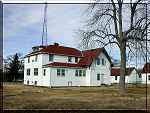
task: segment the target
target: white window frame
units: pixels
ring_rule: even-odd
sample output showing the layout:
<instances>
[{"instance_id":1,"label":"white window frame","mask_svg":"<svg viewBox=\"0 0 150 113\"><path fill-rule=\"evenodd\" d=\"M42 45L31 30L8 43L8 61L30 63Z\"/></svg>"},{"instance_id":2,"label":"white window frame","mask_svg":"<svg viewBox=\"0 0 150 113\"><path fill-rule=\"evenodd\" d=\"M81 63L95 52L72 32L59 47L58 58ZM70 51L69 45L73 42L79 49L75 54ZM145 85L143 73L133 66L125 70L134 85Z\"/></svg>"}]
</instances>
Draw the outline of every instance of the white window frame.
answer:
<instances>
[{"instance_id":1,"label":"white window frame","mask_svg":"<svg viewBox=\"0 0 150 113\"><path fill-rule=\"evenodd\" d=\"M34 68L34 76L38 76L38 68Z\"/></svg>"},{"instance_id":2,"label":"white window frame","mask_svg":"<svg viewBox=\"0 0 150 113\"><path fill-rule=\"evenodd\" d=\"M30 57L28 57L28 63L30 63Z\"/></svg>"},{"instance_id":3,"label":"white window frame","mask_svg":"<svg viewBox=\"0 0 150 113\"><path fill-rule=\"evenodd\" d=\"M61 76L65 76L65 69L61 69Z\"/></svg>"},{"instance_id":4,"label":"white window frame","mask_svg":"<svg viewBox=\"0 0 150 113\"><path fill-rule=\"evenodd\" d=\"M100 65L100 58L96 58L96 65Z\"/></svg>"},{"instance_id":5,"label":"white window frame","mask_svg":"<svg viewBox=\"0 0 150 113\"><path fill-rule=\"evenodd\" d=\"M150 75L148 75L148 79L150 82Z\"/></svg>"},{"instance_id":6,"label":"white window frame","mask_svg":"<svg viewBox=\"0 0 150 113\"><path fill-rule=\"evenodd\" d=\"M115 76L115 80L118 80L118 76Z\"/></svg>"},{"instance_id":7,"label":"white window frame","mask_svg":"<svg viewBox=\"0 0 150 113\"><path fill-rule=\"evenodd\" d=\"M43 75L46 76L46 69L43 69Z\"/></svg>"},{"instance_id":8,"label":"white window frame","mask_svg":"<svg viewBox=\"0 0 150 113\"><path fill-rule=\"evenodd\" d=\"M57 69L57 76L61 76L61 69Z\"/></svg>"},{"instance_id":9,"label":"white window frame","mask_svg":"<svg viewBox=\"0 0 150 113\"><path fill-rule=\"evenodd\" d=\"M86 70L83 70L83 74L82 72L84 78L86 75Z\"/></svg>"},{"instance_id":10,"label":"white window frame","mask_svg":"<svg viewBox=\"0 0 150 113\"><path fill-rule=\"evenodd\" d=\"M68 56L68 62L72 62L72 57L70 56Z\"/></svg>"},{"instance_id":11,"label":"white window frame","mask_svg":"<svg viewBox=\"0 0 150 113\"><path fill-rule=\"evenodd\" d=\"M86 70L78 69L76 69L75 72L75 76L78 77L85 77L86 75Z\"/></svg>"},{"instance_id":12,"label":"white window frame","mask_svg":"<svg viewBox=\"0 0 150 113\"><path fill-rule=\"evenodd\" d=\"M101 80L101 76L100 75L102 74L98 73L97 74L97 81L100 81Z\"/></svg>"},{"instance_id":13,"label":"white window frame","mask_svg":"<svg viewBox=\"0 0 150 113\"><path fill-rule=\"evenodd\" d=\"M104 67L106 64L106 62L104 58L101 59L101 63Z\"/></svg>"},{"instance_id":14,"label":"white window frame","mask_svg":"<svg viewBox=\"0 0 150 113\"><path fill-rule=\"evenodd\" d=\"M29 85L29 80L27 80L27 84Z\"/></svg>"},{"instance_id":15,"label":"white window frame","mask_svg":"<svg viewBox=\"0 0 150 113\"><path fill-rule=\"evenodd\" d=\"M54 55L50 54L49 55L49 60L51 63L54 59Z\"/></svg>"},{"instance_id":16,"label":"white window frame","mask_svg":"<svg viewBox=\"0 0 150 113\"><path fill-rule=\"evenodd\" d=\"M75 57L75 63L78 63L78 57Z\"/></svg>"},{"instance_id":17,"label":"white window frame","mask_svg":"<svg viewBox=\"0 0 150 113\"><path fill-rule=\"evenodd\" d=\"M79 76L79 71L77 70L75 70L75 75L76 77Z\"/></svg>"},{"instance_id":18,"label":"white window frame","mask_svg":"<svg viewBox=\"0 0 150 113\"><path fill-rule=\"evenodd\" d=\"M29 67L26 71L27 72L27 76L30 76L30 71L31 71Z\"/></svg>"},{"instance_id":19,"label":"white window frame","mask_svg":"<svg viewBox=\"0 0 150 113\"><path fill-rule=\"evenodd\" d=\"M34 81L34 85L36 86L37 85L37 81Z\"/></svg>"}]
</instances>

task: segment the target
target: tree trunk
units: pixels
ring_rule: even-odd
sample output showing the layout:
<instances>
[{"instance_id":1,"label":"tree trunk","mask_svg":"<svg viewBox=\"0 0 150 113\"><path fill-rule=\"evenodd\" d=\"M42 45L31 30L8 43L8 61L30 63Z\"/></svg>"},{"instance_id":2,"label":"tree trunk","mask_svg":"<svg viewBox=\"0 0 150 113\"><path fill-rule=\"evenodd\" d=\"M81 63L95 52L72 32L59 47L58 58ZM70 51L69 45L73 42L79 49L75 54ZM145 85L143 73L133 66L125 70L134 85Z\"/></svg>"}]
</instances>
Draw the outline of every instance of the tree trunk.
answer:
<instances>
[{"instance_id":1,"label":"tree trunk","mask_svg":"<svg viewBox=\"0 0 150 113\"><path fill-rule=\"evenodd\" d=\"M120 80L119 85L120 83L120 88L124 93L126 88L125 86L125 82L126 68L126 42L124 42L121 44L120 51L121 59L120 72Z\"/></svg>"}]
</instances>

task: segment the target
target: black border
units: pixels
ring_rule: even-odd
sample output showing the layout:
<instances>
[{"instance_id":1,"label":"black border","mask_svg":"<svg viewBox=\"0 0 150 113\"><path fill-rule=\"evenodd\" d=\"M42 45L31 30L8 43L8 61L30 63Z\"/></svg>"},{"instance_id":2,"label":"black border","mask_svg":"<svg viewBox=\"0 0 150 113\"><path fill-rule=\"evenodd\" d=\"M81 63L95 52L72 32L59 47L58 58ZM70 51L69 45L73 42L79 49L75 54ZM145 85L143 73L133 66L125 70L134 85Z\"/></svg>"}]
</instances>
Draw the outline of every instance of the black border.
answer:
<instances>
[{"instance_id":1,"label":"black border","mask_svg":"<svg viewBox=\"0 0 150 113\"><path fill-rule=\"evenodd\" d=\"M3 68L3 4L0 0L0 69L1 67L0 72L0 113L2 111L3 107L3 72L2 74Z\"/></svg>"},{"instance_id":2,"label":"black border","mask_svg":"<svg viewBox=\"0 0 150 113\"><path fill-rule=\"evenodd\" d=\"M149 112L148 110L147 93L148 89L147 91L147 72L146 75L146 95L145 110L116 110L118 109L114 110L109 109L107 110L87 110L89 109L85 110L56 110L58 109L54 110L35 110L37 109L33 110L3 110L3 87L3 82L0 81L0 86L1 84L0 89L1 89L0 92L0 113L1 111L4 112L25 112L23 113L30 112L41 112L39 113L43 112L58 113L63 113L61 112L68 113L74 113L78 112L85 113L98 113L96 112L101 113L123 113L130 112L135 113L133 112L138 113L138 112L141 113L145 113ZM3 67L3 4L10 4L8 5L17 4L26 4L24 5L33 4L46 4L44 3L51 4L68 4L66 5L72 4L76 5L81 4L112 4L110 3L69 3L69 0L68 3L57 3L59 2L53 3L55 2L51 3L44 2L38 1L42 3L30 3L24 2L26 3L21 2L23 3L18 3L19 1L15 3L16 2L11 3L7 2L9 3L2 3L2 1L0 1L0 56L1 54L2 58L0 58L1 61L2 59L2 64L1 64ZM146 5L146 25L147 23L147 3L139 3L137 4L142 4ZM147 48L148 50L147 45L147 34L146 37L146 64L147 62ZM130 4L128 3L122 3L125 4ZM119 3L114 3L117 4ZM147 30L146 31L147 33ZM147 71L147 68L146 69Z\"/></svg>"}]
</instances>

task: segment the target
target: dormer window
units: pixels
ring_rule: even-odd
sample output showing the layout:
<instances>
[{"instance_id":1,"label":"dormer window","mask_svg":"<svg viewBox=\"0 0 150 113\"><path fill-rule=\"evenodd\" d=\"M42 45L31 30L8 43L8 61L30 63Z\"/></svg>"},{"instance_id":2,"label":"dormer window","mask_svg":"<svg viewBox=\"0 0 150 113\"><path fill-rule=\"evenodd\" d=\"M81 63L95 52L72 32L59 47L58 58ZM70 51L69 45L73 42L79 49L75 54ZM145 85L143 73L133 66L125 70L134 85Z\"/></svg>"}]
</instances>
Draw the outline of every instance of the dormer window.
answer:
<instances>
[{"instance_id":1,"label":"dormer window","mask_svg":"<svg viewBox=\"0 0 150 113\"><path fill-rule=\"evenodd\" d=\"M68 58L68 62L72 62L72 57L70 55Z\"/></svg>"},{"instance_id":2,"label":"dormer window","mask_svg":"<svg viewBox=\"0 0 150 113\"><path fill-rule=\"evenodd\" d=\"M49 61L53 61L53 55L49 55Z\"/></svg>"},{"instance_id":3,"label":"dormer window","mask_svg":"<svg viewBox=\"0 0 150 113\"><path fill-rule=\"evenodd\" d=\"M78 57L75 57L75 62L78 63Z\"/></svg>"}]
</instances>

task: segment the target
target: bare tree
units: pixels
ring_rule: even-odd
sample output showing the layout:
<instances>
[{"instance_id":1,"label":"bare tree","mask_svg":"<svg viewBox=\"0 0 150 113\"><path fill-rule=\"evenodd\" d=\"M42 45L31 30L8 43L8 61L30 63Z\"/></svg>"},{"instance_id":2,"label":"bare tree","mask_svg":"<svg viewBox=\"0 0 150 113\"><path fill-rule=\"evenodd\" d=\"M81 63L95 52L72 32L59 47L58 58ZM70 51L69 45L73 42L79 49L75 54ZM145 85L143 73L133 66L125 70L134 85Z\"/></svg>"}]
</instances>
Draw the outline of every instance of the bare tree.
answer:
<instances>
[{"instance_id":1,"label":"bare tree","mask_svg":"<svg viewBox=\"0 0 150 113\"><path fill-rule=\"evenodd\" d=\"M150 40L148 34L150 33L149 29L150 27L149 12L150 14L149 8L146 3L141 3L144 1L140 0L134 1L134 3L130 0L130 3L126 4L125 5L123 0L116 0L118 2L116 3L115 4L115 0L111 0L109 4L97 4L97 3L90 5L88 9L90 13L90 18L87 23L86 29L80 31L82 39L81 45L82 44L84 48L88 48L90 45L101 44L98 46L103 46L103 47L116 44L120 51L120 56L121 62L120 69L121 67L120 74L120 87L122 91L125 91L126 86L125 83L126 66L127 56L133 56L137 57L135 53L139 53L145 57L146 50L150 50L150 49L146 49L146 44L149 48L150 46L149 42Z\"/></svg>"}]
</instances>

